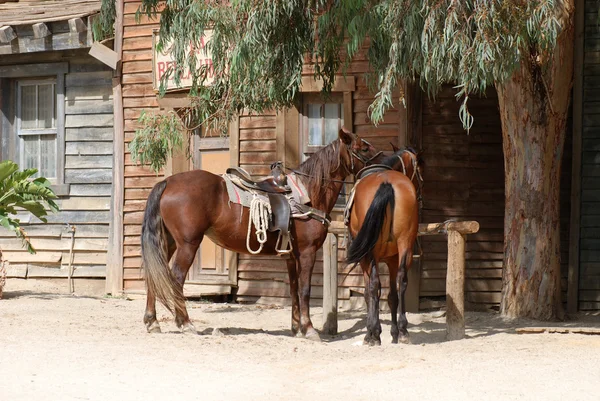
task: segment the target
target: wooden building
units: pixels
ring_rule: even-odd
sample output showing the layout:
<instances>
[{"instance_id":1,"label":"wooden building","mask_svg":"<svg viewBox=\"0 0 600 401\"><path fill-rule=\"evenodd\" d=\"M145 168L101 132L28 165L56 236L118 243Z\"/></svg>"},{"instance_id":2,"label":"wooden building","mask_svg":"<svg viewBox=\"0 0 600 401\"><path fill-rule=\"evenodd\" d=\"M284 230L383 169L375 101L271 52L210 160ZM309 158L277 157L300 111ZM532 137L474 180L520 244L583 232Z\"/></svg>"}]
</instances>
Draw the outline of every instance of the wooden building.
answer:
<instances>
[{"instance_id":1,"label":"wooden building","mask_svg":"<svg viewBox=\"0 0 600 401\"><path fill-rule=\"evenodd\" d=\"M365 54L350 65L347 77L337 81L332 98L324 102L319 96L320 83L313 81L310 66L306 66L302 89L296 107L283 112L260 115L240 115L230 126L229 137L214 137L208 132L201 132L193 139L194 161L175 156L159 174L133 163L127 145L133 139L142 110L149 114L187 107L185 88L159 99L155 85L165 56L153 53L153 38L159 23L144 16L137 22L135 15L141 1L118 0L113 55L119 62L115 73L80 50L42 51L26 55L14 54L15 43L23 44L33 22L10 44L11 56L1 58L0 64L17 64L61 62L69 64L65 77L65 184L70 184L70 197L61 198L64 218L58 224L34 229L41 233L57 232L36 240L40 244L58 242L61 252L41 248L40 255L48 254L48 261L12 263L13 271L38 271L37 265L65 266L69 235L58 229L67 222L78 225L75 237L75 261L82 264L78 274L89 271L101 278L106 270L106 293L144 292L141 264L140 231L146 199L153 185L165 176L196 167L222 173L229 165L239 165L258 177L267 173L270 163L279 159L292 168L329 138L327 131L318 136L309 136L307 126L312 113L323 113L369 140L379 149L390 150L390 141L396 145L413 145L426 153L423 223L442 222L449 219L478 220L481 230L468 238L466 297L468 307L478 309L497 308L500 298L503 250L504 198L502 134L495 90L469 102L476 124L468 135L458 121L458 105L449 86L433 100L414 87L404 87L408 105L390 110L381 125L374 127L366 111L374 96L367 88L362 74L369 69ZM596 260L597 232L593 225L596 196L594 177L597 161L593 139L598 109L593 89L598 60L598 29L593 23L597 5L589 0L579 10L578 30L586 35L578 37L576 45L581 51L575 67L580 81L574 87L573 134L568 134L563 164L561 227L564 294L570 308L599 309L600 299L595 271L600 260ZM287 271L279 258L231 254L205 239L185 287L186 295L234 294L239 302L289 303ZM412 267L409 288L415 298L412 309L434 307L443 302L447 254L445 236L422 238L423 256ZM340 263L338 297L343 308L363 305L363 274ZM313 299L319 305L322 292L322 250L318 253L313 282ZM340 238L339 261L345 257L344 238ZM70 89L76 82L94 89ZM13 239L2 239L1 245L15 243ZM99 243L98 248L85 248L87 243ZM573 145L573 172L571 176L571 141ZM388 277L382 278L385 298ZM333 215L341 220L341 206ZM0 82L4 89L8 81L4 77ZM0 43L0 53L9 49ZM54 269L54 274L63 274L62 269ZM24 255L15 245L15 254ZM2 99L3 112L8 107ZM84 237L83 227L90 228ZM583 154L581 139L584 134Z\"/></svg>"},{"instance_id":2,"label":"wooden building","mask_svg":"<svg viewBox=\"0 0 600 401\"><path fill-rule=\"evenodd\" d=\"M327 109L328 115L367 139L380 149L390 150L390 141L396 145L412 145L425 151L426 166L423 222L442 222L449 219L472 219L480 222L480 232L469 237L467 248L467 267L466 300L471 308L497 307L500 298L503 250L504 199L502 140L497 98L493 89L486 96L471 100L470 107L477 123L468 135L458 121L458 106L450 86L432 101L419 90L406 87L408 107L389 110L383 123L376 127L368 119L367 108L375 96L367 89L363 76L369 66L366 57L358 57L349 68L347 78L338 80L332 98L325 104L318 94L321 85L312 79L310 65L306 66L301 95L295 108L279 113L268 113L260 116L242 115L232 123L228 138L212 138L209 133L202 133L194 139L194 165L175 157L160 175L132 163L127 147L138 127L137 119L142 111L160 113L166 109L186 107L185 92L172 93L159 100L155 92L162 55L153 55L153 32L159 27L157 22L144 17L137 23L134 17L140 2L123 0L121 16L117 22L115 50L120 53L122 64L121 90L122 94L124 143L123 154L123 211L122 270L115 265L113 290L143 291L139 237L145 200L152 186L166 175L192 168L203 168L222 173L228 165L239 165L256 176L265 175L271 162L282 159L288 167L296 167L319 143L309 143L307 123L311 113ZM275 257L233 255L205 241L186 285L188 295L233 293L240 302L289 303L287 274L284 262ZM437 306L443 300L447 254L445 236L423 238L423 257L414 267L409 288L420 297L421 307ZM338 293L342 307L363 305L363 273L340 264ZM322 291L322 251L319 251L313 279L313 297L319 304ZM563 230L567 250L569 226L567 202ZM564 290L566 291L568 253L564 252ZM344 239L340 238L339 261L345 256ZM570 172L570 155L565 160L565 173ZM341 206L333 215L341 220ZM565 193L569 194L569 180L565 180ZM388 278L383 277L385 298Z\"/></svg>"},{"instance_id":3,"label":"wooden building","mask_svg":"<svg viewBox=\"0 0 600 401\"><path fill-rule=\"evenodd\" d=\"M62 212L50 215L46 226L27 213L19 217L37 253L31 256L12 232L0 229L0 248L9 264L8 277L58 279L56 284L68 288L67 279L71 270L76 290L81 292L104 293L107 256L111 249L109 238L112 199L113 127L112 70L88 54L92 43L91 21L100 8L100 0L27 1L0 1L0 133L2 140L2 160L9 159L16 161L21 168L37 167L42 175L50 179L59 198L57 202Z\"/></svg>"}]
</instances>

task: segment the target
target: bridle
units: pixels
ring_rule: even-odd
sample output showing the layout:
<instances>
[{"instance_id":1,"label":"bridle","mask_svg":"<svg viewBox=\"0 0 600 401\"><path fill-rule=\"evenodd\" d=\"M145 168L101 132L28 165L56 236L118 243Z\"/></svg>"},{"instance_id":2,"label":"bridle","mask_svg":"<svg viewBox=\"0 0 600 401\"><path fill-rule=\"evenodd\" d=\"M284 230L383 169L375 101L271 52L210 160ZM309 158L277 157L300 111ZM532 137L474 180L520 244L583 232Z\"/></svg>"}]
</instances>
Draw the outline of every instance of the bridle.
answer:
<instances>
[{"instance_id":1,"label":"bridle","mask_svg":"<svg viewBox=\"0 0 600 401\"><path fill-rule=\"evenodd\" d=\"M351 143L350 145L346 145L347 150L351 156L351 165L350 172L351 174L354 170L354 158L356 158L362 162L365 166L369 165L374 159L380 156L383 152L381 151L377 152L375 155L368 159L362 155L357 153L351 148ZM363 139L360 139L371 148L375 148L369 142Z\"/></svg>"},{"instance_id":2,"label":"bridle","mask_svg":"<svg viewBox=\"0 0 600 401\"><path fill-rule=\"evenodd\" d=\"M422 209L422 189L424 180L420 171L418 167L418 159L417 154L412 151L408 149L403 149L401 153L397 156L402 166L402 171L404 175L407 175L406 166L404 161L402 157L404 153L409 153L411 156L413 172L410 178L411 182L412 182L416 175L417 181L417 199L419 204L419 208Z\"/></svg>"}]
</instances>

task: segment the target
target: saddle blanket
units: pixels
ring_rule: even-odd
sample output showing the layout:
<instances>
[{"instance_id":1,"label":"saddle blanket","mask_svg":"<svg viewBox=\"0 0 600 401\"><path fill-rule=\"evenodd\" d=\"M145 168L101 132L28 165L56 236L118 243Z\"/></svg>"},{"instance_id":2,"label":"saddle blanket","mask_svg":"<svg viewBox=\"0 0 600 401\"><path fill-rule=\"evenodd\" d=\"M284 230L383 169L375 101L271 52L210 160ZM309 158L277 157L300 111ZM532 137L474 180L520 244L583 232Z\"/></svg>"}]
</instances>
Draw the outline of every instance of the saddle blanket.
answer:
<instances>
[{"instance_id":1,"label":"saddle blanket","mask_svg":"<svg viewBox=\"0 0 600 401\"><path fill-rule=\"evenodd\" d=\"M222 177L225 181L230 202L240 204L245 207L249 207L254 196L260 197L263 201L268 202L268 197L262 194L255 193L256 195L242 186L238 177L227 174L223 174ZM288 184L292 192L286 196L289 201L301 204L306 204L310 202L310 199L307 191L304 185L293 172L292 174L287 175Z\"/></svg>"}]
</instances>

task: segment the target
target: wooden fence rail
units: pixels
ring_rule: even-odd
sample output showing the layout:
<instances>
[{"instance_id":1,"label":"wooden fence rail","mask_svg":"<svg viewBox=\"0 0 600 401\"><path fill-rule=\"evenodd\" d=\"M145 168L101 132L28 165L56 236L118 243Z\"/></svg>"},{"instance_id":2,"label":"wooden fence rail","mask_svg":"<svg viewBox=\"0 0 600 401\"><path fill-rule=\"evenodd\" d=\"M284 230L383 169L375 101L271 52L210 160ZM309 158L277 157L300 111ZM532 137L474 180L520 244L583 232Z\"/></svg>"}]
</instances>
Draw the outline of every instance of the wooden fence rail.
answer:
<instances>
[{"instance_id":1,"label":"wooden fence rail","mask_svg":"<svg viewBox=\"0 0 600 401\"><path fill-rule=\"evenodd\" d=\"M446 306L447 340L456 340L464 338L465 334L464 305L466 235L478 232L479 228L479 223L475 221L451 221L443 223L419 224L418 236L431 235L448 235L448 266L446 282ZM323 248L324 270L323 275L324 279L323 286L323 331L328 334L337 334L337 307L338 265L337 256L338 250L337 235L346 233L346 228L342 222L332 222L329 228L329 232Z\"/></svg>"}]
</instances>

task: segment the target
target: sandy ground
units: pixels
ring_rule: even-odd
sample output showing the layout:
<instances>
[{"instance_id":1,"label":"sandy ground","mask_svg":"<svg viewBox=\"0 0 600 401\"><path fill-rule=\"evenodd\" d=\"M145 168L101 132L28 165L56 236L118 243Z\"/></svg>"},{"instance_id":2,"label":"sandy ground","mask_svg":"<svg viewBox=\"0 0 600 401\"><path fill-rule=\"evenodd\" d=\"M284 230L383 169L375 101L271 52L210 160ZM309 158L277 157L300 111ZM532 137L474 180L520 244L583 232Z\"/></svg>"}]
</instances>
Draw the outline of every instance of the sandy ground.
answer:
<instances>
[{"instance_id":1,"label":"sandy ground","mask_svg":"<svg viewBox=\"0 0 600 401\"><path fill-rule=\"evenodd\" d=\"M147 335L142 321L144 298L93 298L19 289L16 283L9 280L4 299L0 301L0 400L368 400L600 400L600 336L575 334L515 334L514 327L541 324L527 321L507 322L494 313L467 313L467 339L450 342L444 340L445 318L435 313L409 314L411 345L391 345L389 314L382 314L382 347L361 346L365 330L365 313L360 311L341 313L340 334L316 343L291 337L289 333L290 309L250 305L189 302L188 307L200 336L180 334L165 309L159 311L163 334ZM578 320L555 325L600 327L600 317L579 315ZM312 308L313 321L319 329L322 317L320 308Z\"/></svg>"}]
</instances>

